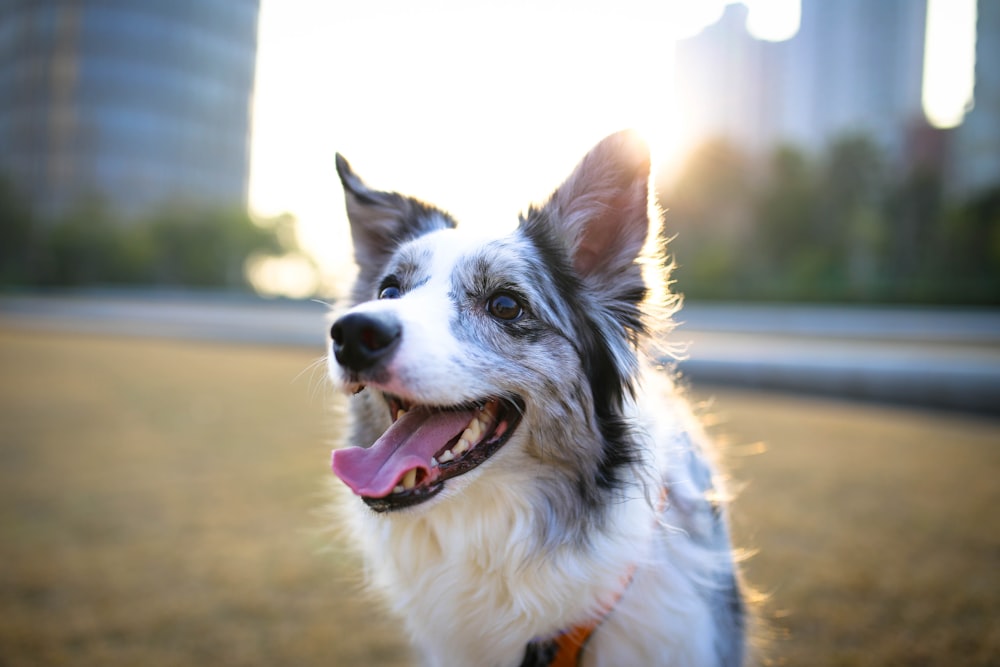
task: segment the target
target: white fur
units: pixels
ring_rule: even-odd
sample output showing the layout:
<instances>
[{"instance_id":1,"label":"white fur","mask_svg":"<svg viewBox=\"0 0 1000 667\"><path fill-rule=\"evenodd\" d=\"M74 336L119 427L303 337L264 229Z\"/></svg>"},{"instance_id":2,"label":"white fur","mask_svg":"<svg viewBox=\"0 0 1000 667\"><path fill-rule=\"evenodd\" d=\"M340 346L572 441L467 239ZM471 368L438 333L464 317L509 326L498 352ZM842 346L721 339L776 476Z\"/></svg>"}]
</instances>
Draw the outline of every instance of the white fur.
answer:
<instances>
[{"instance_id":1,"label":"white fur","mask_svg":"<svg viewBox=\"0 0 1000 667\"><path fill-rule=\"evenodd\" d=\"M365 557L371 584L382 591L393 612L402 618L426 665L443 667L467 665L519 666L527 642L552 635L601 613L625 587L625 592L592 638L580 664L589 666L672 665L697 667L717 664L710 610L699 602L699 587L709 586L717 571L731 567L728 561L693 544L682 529L665 522L670 512L656 512L661 479L674 494L698 492L682 461L689 451L684 434L696 426L686 404L666 378L653 370L644 375L647 387L636 410L649 435L642 475L637 477L613 508L608 527L583 550L569 544L554 552L539 550L533 524L533 480L525 478L525 466L531 464L513 441L485 465L455 480L434 506L384 515L360 510L352 503L348 516ZM635 567L633 579L626 589L622 579Z\"/></svg>"}]
</instances>

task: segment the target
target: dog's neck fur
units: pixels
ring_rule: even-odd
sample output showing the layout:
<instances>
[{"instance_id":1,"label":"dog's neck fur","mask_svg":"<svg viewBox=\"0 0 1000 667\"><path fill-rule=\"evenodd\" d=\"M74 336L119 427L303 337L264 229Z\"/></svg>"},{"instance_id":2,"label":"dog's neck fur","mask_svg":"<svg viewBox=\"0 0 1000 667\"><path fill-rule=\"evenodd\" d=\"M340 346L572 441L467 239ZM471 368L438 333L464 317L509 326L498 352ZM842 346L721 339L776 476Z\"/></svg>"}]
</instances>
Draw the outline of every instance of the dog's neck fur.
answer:
<instances>
[{"instance_id":1,"label":"dog's neck fur","mask_svg":"<svg viewBox=\"0 0 1000 667\"><path fill-rule=\"evenodd\" d=\"M585 528L585 538L558 545L547 544L538 529L540 504L531 494L537 485L525 485L515 469L530 462L506 460L457 495L448 497L426 512L418 510L385 515L353 511L350 515L362 544L371 584L383 591L428 665L520 665L529 641L550 637L611 610L591 639L581 665L625 665L630 664L739 665L743 646L731 642L742 622L723 517L706 502L706 495L719 493L713 471L698 456L699 427L685 411L663 414L664 395L677 393L663 376L647 374L657 413L634 405L643 433L643 459L619 497L607 505L607 521ZM656 496L665 487L668 494L667 509L658 515ZM622 594L623 579L632 571L632 581Z\"/></svg>"}]
</instances>

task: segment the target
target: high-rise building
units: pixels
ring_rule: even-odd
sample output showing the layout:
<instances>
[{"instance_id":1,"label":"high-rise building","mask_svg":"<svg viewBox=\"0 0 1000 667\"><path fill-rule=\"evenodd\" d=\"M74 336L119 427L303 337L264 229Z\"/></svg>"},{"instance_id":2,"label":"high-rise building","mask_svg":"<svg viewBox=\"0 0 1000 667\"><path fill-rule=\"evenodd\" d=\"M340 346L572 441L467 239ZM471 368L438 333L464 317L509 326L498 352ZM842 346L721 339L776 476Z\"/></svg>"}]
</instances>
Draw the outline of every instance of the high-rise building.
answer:
<instances>
[{"instance_id":1,"label":"high-rise building","mask_svg":"<svg viewBox=\"0 0 1000 667\"><path fill-rule=\"evenodd\" d=\"M973 193L987 187L1000 183L1000 68L996 67L1000 60L1000 3L993 0L979 0L977 7L975 83L973 107L966 115L963 124L956 129L953 151L954 175L951 184L958 193Z\"/></svg>"},{"instance_id":2,"label":"high-rise building","mask_svg":"<svg viewBox=\"0 0 1000 667\"><path fill-rule=\"evenodd\" d=\"M258 0L0 0L0 176L9 178L43 216L61 213L87 198L96 197L118 214L129 217L170 201L225 206L247 206L250 113L256 57Z\"/></svg>"},{"instance_id":3,"label":"high-rise building","mask_svg":"<svg viewBox=\"0 0 1000 667\"><path fill-rule=\"evenodd\" d=\"M677 48L675 81L683 132L693 142L710 138L724 137L751 150L758 150L771 144L780 131L784 92L781 65L775 62L776 45L755 39L747 32L747 8L741 4L728 5L721 18L696 36L680 41Z\"/></svg>"},{"instance_id":4,"label":"high-rise building","mask_svg":"<svg viewBox=\"0 0 1000 667\"><path fill-rule=\"evenodd\" d=\"M720 21L699 34L678 44L676 77L680 103L686 109L684 130L699 137L722 136L751 150L765 149L783 140L816 150L838 135L863 131L896 155L902 150L906 128L922 116L921 95L926 4L912 0L802 0L800 29L794 37L784 42L768 42L755 39L746 30L747 9L741 4L729 5Z\"/></svg>"},{"instance_id":5,"label":"high-rise building","mask_svg":"<svg viewBox=\"0 0 1000 667\"><path fill-rule=\"evenodd\" d=\"M800 32L789 42L785 63L792 71L789 94L803 102L790 116L792 137L814 147L838 133L865 132L898 156L902 150L906 129L924 117L921 100L926 24L926 3L912 0L837 0L803 0Z\"/></svg>"}]
</instances>

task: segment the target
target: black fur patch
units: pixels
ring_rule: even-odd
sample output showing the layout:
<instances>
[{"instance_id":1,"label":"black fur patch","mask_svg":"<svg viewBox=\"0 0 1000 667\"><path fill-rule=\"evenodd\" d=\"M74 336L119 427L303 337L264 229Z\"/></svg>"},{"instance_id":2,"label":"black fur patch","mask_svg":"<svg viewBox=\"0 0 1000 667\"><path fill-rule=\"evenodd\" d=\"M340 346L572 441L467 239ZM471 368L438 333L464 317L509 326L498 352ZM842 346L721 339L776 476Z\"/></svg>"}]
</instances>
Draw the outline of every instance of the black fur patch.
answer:
<instances>
[{"instance_id":1,"label":"black fur patch","mask_svg":"<svg viewBox=\"0 0 1000 667\"><path fill-rule=\"evenodd\" d=\"M603 441L602 454L592 485L588 480L580 480L579 491L584 500L592 506L600 504L604 499L594 493L619 488L623 483L622 471L640 459L632 434L631 424L623 415L624 400L635 392L630 370L617 366L608 335L621 337L623 346L633 346L643 329L639 305L645 297L645 288L630 290L616 297L614 304L608 310L620 327L617 331L605 331L590 314L590 309L600 307L585 296L586 291L560 241L550 233L545 212L532 209L521 223L521 228L533 244L543 261L559 297L567 306L572 320L572 330L577 339L570 341L575 347L586 375L594 403L596 420Z\"/></svg>"}]
</instances>

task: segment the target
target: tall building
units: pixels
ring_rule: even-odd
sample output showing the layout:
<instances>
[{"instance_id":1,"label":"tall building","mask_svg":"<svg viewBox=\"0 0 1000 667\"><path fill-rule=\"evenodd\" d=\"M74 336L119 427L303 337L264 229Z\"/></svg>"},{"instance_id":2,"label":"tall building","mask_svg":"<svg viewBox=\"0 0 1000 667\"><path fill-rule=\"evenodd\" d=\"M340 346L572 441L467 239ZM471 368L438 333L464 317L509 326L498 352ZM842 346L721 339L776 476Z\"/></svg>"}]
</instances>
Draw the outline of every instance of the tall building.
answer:
<instances>
[{"instance_id":1,"label":"tall building","mask_svg":"<svg viewBox=\"0 0 1000 667\"><path fill-rule=\"evenodd\" d=\"M921 95L926 4L912 0L802 0L800 29L794 37L784 42L768 42L755 39L746 30L747 9L741 4L729 5L719 22L677 45L677 81L680 104L687 109L685 130L699 136L723 136L751 150L765 149L781 140L817 150L838 135L864 131L896 155L902 150L906 128L922 116Z\"/></svg>"},{"instance_id":2,"label":"tall building","mask_svg":"<svg viewBox=\"0 0 1000 667\"><path fill-rule=\"evenodd\" d=\"M780 131L782 103L785 93L780 64L776 63L776 45L755 39L747 32L747 8L740 3L727 6L720 20L695 36L679 42L677 47L675 83L684 135L694 142L709 138L724 137L749 149L755 151L770 145Z\"/></svg>"},{"instance_id":3,"label":"tall building","mask_svg":"<svg viewBox=\"0 0 1000 667\"><path fill-rule=\"evenodd\" d=\"M955 130L953 187L958 193L969 194L1000 183L1000 68L996 67L1000 60L1000 4L994 0L979 0L977 8L975 82L973 108L966 114L963 124Z\"/></svg>"},{"instance_id":4,"label":"tall building","mask_svg":"<svg viewBox=\"0 0 1000 667\"><path fill-rule=\"evenodd\" d=\"M0 176L8 177L42 215L60 214L86 198L97 197L119 215L130 216L170 201L245 207L247 198L250 117L256 53L258 0L0 0Z\"/></svg>"},{"instance_id":5,"label":"tall building","mask_svg":"<svg viewBox=\"0 0 1000 667\"><path fill-rule=\"evenodd\" d=\"M898 156L902 150L906 129L923 117L922 101L923 59L926 25L926 2L910 0L837 0L803 0L800 31L789 43L785 64L791 69L789 94L799 99L799 106L790 114L791 138L815 147L832 136L852 132L865 132Z\"/></svg>"}]
</instances>

